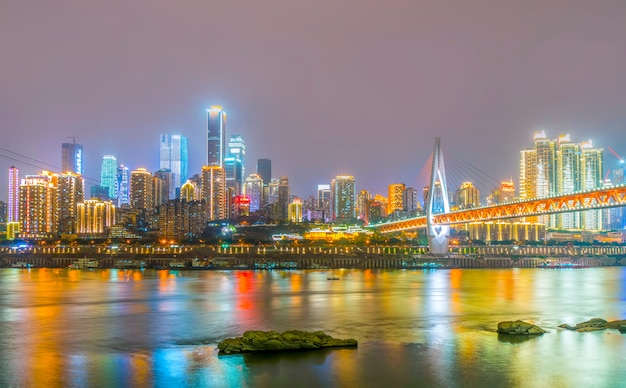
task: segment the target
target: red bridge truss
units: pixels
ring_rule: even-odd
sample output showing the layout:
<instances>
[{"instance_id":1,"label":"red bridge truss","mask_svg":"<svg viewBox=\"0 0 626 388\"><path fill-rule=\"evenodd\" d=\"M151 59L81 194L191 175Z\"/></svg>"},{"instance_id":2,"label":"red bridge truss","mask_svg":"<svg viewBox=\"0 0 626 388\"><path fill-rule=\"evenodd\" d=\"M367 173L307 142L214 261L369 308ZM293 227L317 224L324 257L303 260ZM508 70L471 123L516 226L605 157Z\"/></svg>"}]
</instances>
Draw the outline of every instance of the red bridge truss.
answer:
<instances>
[{"instance_id":1,"label":"red bridge truss","mask_svg":"<svg viewBox=\"0 0 626 388\"><path fill-rule=\"evenodd\" d=\"M476 208L468 209L433 215L434 223L438 224L447 225L473 222L534 216L585 210L601 209L622 206L626 206L626 184L614 187L587 191L578 193L531 199ZM371 226L384 233L426 228L426 216L414 218L375 225Z\"/></svg>"}]
</instances>

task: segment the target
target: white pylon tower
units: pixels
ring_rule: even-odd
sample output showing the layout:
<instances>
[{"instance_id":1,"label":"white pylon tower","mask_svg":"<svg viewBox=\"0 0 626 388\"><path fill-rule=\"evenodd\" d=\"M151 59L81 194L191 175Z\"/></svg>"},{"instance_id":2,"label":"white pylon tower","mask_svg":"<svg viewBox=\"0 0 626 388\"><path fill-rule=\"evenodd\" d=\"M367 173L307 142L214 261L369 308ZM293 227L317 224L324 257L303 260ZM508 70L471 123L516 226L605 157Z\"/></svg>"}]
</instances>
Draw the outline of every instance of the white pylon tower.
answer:
<instances>
[{"instance_id":1,"label":"white pylon tower","mask_svg":"<svg viewBox=\"0 0 626 388\"><path fill-rule=\"evenodd\" d=\"M434 214L446 213L450 211L447 187L446 183L444 162L443 155L440 148L440 139L438 136L435 141L435 146L432 161L431 175L426 206L427 230L427 235L430 254L437 255L448 255L448 248L450 232L450 226L437 224L433 223ZM437 190L440 190L440 196L435 196Z\"/></svg>"}]
</instances>

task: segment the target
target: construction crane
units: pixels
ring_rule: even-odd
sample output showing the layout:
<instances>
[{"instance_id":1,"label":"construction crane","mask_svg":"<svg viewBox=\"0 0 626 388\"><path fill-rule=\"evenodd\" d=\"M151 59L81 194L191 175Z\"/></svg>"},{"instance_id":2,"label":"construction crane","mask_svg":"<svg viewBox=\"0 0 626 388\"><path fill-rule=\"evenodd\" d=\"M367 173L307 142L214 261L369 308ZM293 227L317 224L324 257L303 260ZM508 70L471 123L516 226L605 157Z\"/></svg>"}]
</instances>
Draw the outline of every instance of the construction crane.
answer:
<instances>
[{"instance_id":1,"label":"construction crane","mask_svg":"<svg viewBox=\"0 0 626 388\"><path fill-rule=\"evenodd\" d=\"M624 159L620 156L609 146L608 145L608 150L617 158L620 164L624 164Z\"/></svg>"}]
</instances>

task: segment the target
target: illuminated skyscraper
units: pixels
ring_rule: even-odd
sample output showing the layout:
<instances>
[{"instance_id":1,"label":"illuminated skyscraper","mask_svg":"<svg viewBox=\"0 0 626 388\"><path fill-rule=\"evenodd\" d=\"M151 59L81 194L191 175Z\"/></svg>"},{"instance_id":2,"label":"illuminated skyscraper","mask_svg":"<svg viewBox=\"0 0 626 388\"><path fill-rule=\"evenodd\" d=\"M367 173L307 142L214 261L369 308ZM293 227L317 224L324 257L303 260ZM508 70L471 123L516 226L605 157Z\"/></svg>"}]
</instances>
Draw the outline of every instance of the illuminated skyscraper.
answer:
<instances>
[{"instance_id":1,"label":"illuminated skyscraper","mask_svg":"<svg viewBox=\"0 0 626 388\"><path fill-rule=\"evenodd\" d=\"M83 174L83 146L74 142L70 143L62 143L62 173L70 172L81 175Z\"/></svg>"},{"instance_id":2,"label":"illuminated skyscraper","mask_svg":"<svg viewBox=\"0 0 626 388\"><path fill-rule=\"evenodd\" d=\"M130 171L127 166L121 165L117 167L116 178L116 186L115 197L113 197L117 199L117 207L119 208L130 204Z\"/></svg>"},{"instance_id":3,"label":"illuminated skyscraper","mask_svg":"<svg viewBox=\"0 0 626 388\"><path fill-rule=\"evenodd\" d=\"M394 184L390 184L388 187L388 214L391 214L395 212L401 212L403 209L403 193L406 188L405 184L401 183Z\"/></svg>"},{"instance_id":4,"label":"illuminated skyscraper","mask_svg":"<svg viewBox=\"0 0 626 388\"><path fill-rule=\"evenodd\" d=\"M152 210L154 202L153 201L153 184L152 175L144 168L140 168L132 171L130 177L130 204L131 208L145 210Z\"/></svg>"},{"instance_id":5,"label":"illuminated skyscraper","mask_svg":"<svg viewBox=\"0 0 626 388\"><path fill-rule=\"evenodd\" d=\"M250 199L250 205L249 209L250 213L256 212L260 210L262 205L263 182L261 178L258 174L254 173L248 176L245 181L244 190L244 195Z\"/></svg>"},{"instance_id":6,"label":"illuminated skyscraper","mask_svg":"<svg viewBox=\"0 0 626 388\"><path fill-rule=\"evenodd\" d=\"M227 188L233 188L235 195L240 195L243 191L245 168L245 144L242 136L238 135L231 135L228 145L228 154L224 162L226 177L226 182Z\"/></svg>"},{"instance_id":7,"label":"illuminated skyscraper","mask_svg":"<svg viewBox=\"0 0 626 388\"><path fill-rule=\"evenodd\" d=\"M117 161L115 156L111 155L104 155L102 160L101 169L101 173L100 186L106 188L108 192L108 199L116 199L117 175Z\"/></svg>"},{"instance_id":8,"label":"illuminated skyscraper","mask_svg":"<svg viewBox=\"0 0 626 388\"><path fill-rule=\"evenodd\" d=\"M17 167L11 166L8 171L9 182L8 186L9 190L8 197L7 222L19 222L19 213L20 209L19 196L20 189L19 188L20 184L19 177L19 171Z\"/></svg>"},{"instance_id":9,"label":"illuminated skyscraper","mask_svg":"<svg viewBox=\"0 0 626 388\"><path fill-rule=\"evenodd\" d=\"M534 134L535 147L521 151L520 176L520 198L533 198L553 195L574 193L583 190L599 188L602 186L602 159L603 149L593 149L591 141L580 143L571 143L569 135L562 135L556 140L547 139L543 131ZM576 212L537 217L538 221L550 227L562 229L576 229L597 230L601 228L601 211L595 211ZM534 221L535 217L527 217L526 221Z\"/></svg>"},{"instance_id":10,"label":"illuminated skyscraper","mask_svg":"<svg viewBox=\"0 0 626 388\"><path fill-rule=\"evenodd\" d=\"M355 205L355 180L353 176L342 175L337 177L331 181L331 211L333 215L333 220L348 220L356 218Z\"/></svg>"},{"instance_id":11,"label":"illuminated skyscraper","mask_svg":"<svg viewBox=\"0 0 626 388\"><path fill-rule=\"evenodd\" d=\"M330 210L331 206L331 193L329 184L318 184L317 191L317 209L322 212L322 219L325 223L331 221L332 215Z\"/></svg>"},{"instance_id":12,"label":"illuminated skyscraper","mask_svg":"<svg viewBox=\"0 0 626 388\"><path fill-rule=\"evenodd\" d=\"M569 194L577 192L581 190L581 148L580 144L571 142L569 135L562 135L558 137L557 162L557 192L560 194ZM560 229L579 229L581 226L581 212L570 212L556 215L556 226Z\"/></svg>"},{"instance_id":13,"label":"illuminated skyscraper","mask_svg":"<svg viewBox=\"0 0 626 388\"><path fill-rule=\"evenodd\" d=\"M219 166L203 166L202 173L202 195L204 202L205 200L207 216L209 220L217 220L226 219L228 213L227 204L225 178L225 173L223 168Z\"/></svg>"},{"instance_id":14,"label":"illuminated skyscraper","mask_svg":"<svg viewBox=\"0 0 626 388\"><path fill-rule=\"evenodd\" d=\"M290 203L288 208L289 216L289 221L293 223L298 223L302 222L302 216L303 204L301 199L299 198L294 198L294 200Z\"/></svg>"},{"instance_id":15,"label":"illuminated skyscraper","mask_svg":"<svg viewBox=\"0 0 626 388\"><path fill-rule=\"evenodd\" d=\"M214 166L223 167L223 164L226 152L226 113L221 106L211 106L211 108L207 110L207 166Z\"/></svg>"},{"instance_id":16,"label":"illuminated skyscraper","mask_svg":"<svg viewBox=\"0 0 626 388\"><path fill-rule=\"evenodd\" d=\"M84 184L82 176L71 172L59 174L57 179L58 183L58 216L59 224L58 231L62 234L75 234L77 231L76 221L77 223L77 213L78 205L84 201Z\"/></svg>"},{"instance_id":17,"label":"illuminated skyscraper","mask_svg":"<svg viewBox=\"0 0 626 388\"><path fill-rule=\"evenodd\" d=\"M21 230L20 235L24 238L41 239L53 237L57 237L58 233L58 196L57 175L44 171L38 175L28 175L21 180L20 191L20 214Z\"/></svg>"},{"instance_id":18,"label":"illuminated skyscraper","mask_svg":"<svg viewBox=\"0 0 626 388\"><path fill-rule=\"evenodd\" d=\"M356 209L357 217L362 220L368 221L368 216L367 210L368 206L368 202L371 198L370 192L366 190L362 190L357 194L356 205ZM328 191L330 198L330 187Z\"/></svg>"},{"instance_id":19,"label":"illuminated skyscraper","mask_svg":"<svg viewBox=\"0 0 626 388\"><path fill-rule=\"evenodd\" d=\"M513 180L501 182L499 187L492 190L490 195L487 199L487 204L490 205L504 203L513 201L515 198L515 186Z\"/></svg>"},{"instance_id":20,"label":"illuminated skyscraper","mask_svg":"<svg viewBox=\"0 0 626 388\"><path fill-rule=\"evenodd\" d=\"M462 184L453 195L453 201L456 206L460 209L466 209L475 207L480 206L480 197L479 190L474 186L472 182L463 182Z\"/></svg>"},{"instance_id":21,"label":"illuminated skyscraper","mask_svg":"<svg viewBox=\"0 0 626 388\"><path fill-rule=\"evenodd\" d=\"M179 191L182 184L186 182L188 175L188 142L185 136L178 134L160 134L160 161L159 170L169 170L173 175L173 185L168 188L168 199L172 199L176 198L176 192Z\"/></svg>"},{"instance_id":22,"label":"illuminated skyscraper","mask_svg":"<svg viewBox=\"0 0 626 388\"><path fill-rule=\"evenodd\" d=\"M591 139L589 141L581 143L582 156L581 157L581 190L589 190L601 188L603 183L603 149L593 148ZM586 230L600 230L602 227L602 210L587 210L582 213L582 227Z\"/></svg>"}]
</instances>

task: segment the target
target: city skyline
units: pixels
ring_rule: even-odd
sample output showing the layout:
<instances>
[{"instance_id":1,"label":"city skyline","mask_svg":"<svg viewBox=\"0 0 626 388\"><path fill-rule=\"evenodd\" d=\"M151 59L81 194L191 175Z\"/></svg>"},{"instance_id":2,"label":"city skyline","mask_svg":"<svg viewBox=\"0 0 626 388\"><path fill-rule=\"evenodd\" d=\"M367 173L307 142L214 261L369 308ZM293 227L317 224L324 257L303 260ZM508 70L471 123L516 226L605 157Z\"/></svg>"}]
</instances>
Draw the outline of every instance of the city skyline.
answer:
<instances>
[{"instance_id":1,"label":"city skyline","mask_svg":"<svg viewBox=\"0 0 626 388\"><path fill-rule=\"evenodd\" d=\"M158 157L152 140L161 133L181 133L189 138L190 174L199 173L206 160L206 109L215 104L223 105L229 116L228 133L245 137L249 172L253 172L252 160L271 158L275 177L288 176L294 194L304 197L314 192L317 184L327 184L335 175L355 175L357 188L384 194L392 181L416 188L417 174L431 152L433 138L441 137L445 152L454 152L501 181L517 175L517 152L533 132L544 128L554 137L566 132L578 139L592 137L598 147L612 146L619 154L626 154L621 135L625 126L626 79L620 73L626 58L621 41L626 32L620 16L626 13L626 3L606 1L591 5L557 1L528 4L492 4L488 1L391 4L382 9L373 2L347 2L327 7L276 1L269 8L250 2L245 13L238 5L192 1L175 8L149 2L131 10L116 1L81 6L61 1L56 5L42 4L34 11L20 1L5 5L0 44L7 56L0 77L0 126L4 136L0 192L6 201L7 168L15 164L25 175L60 166L58 148L69 136L84 147L84 169L87 180L96 180L103 155L114 155L126 166L157 171ZM216 16L213 24L201 22L207 11ZM13 159L17 154L32 158L28 163ZM212 50L201 50L210 39ZM171 52L162 56L164 46Z\"/></svg>"}]
</instances>

